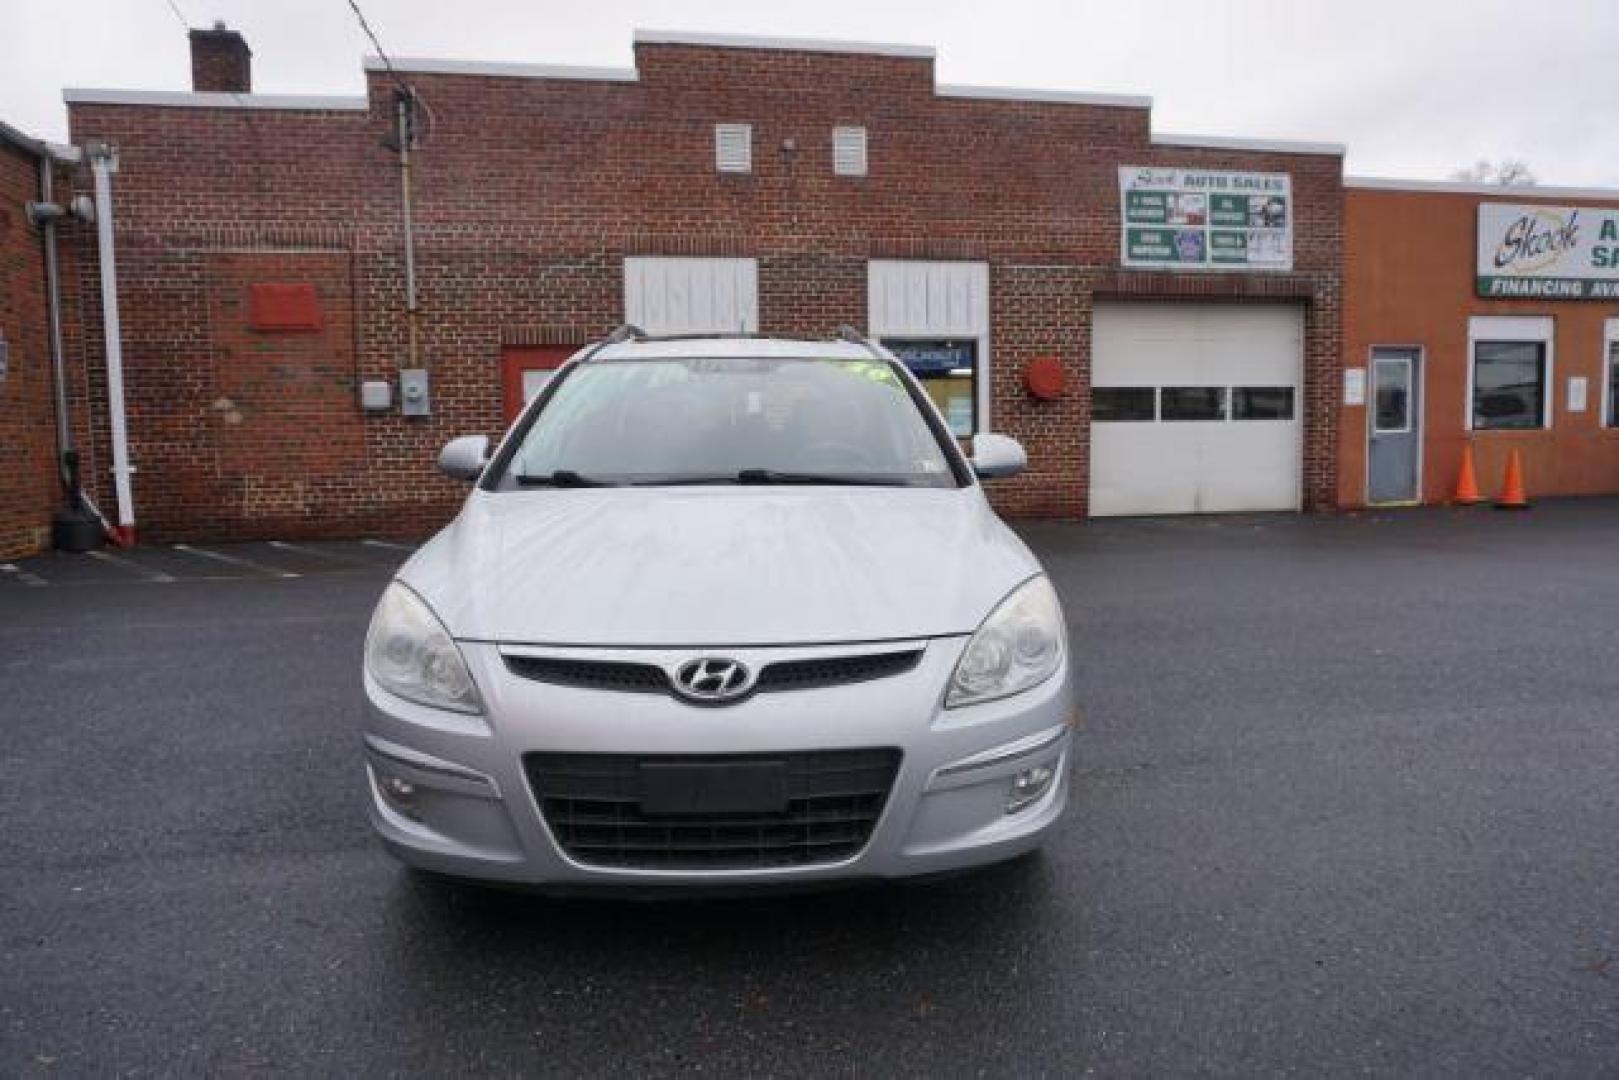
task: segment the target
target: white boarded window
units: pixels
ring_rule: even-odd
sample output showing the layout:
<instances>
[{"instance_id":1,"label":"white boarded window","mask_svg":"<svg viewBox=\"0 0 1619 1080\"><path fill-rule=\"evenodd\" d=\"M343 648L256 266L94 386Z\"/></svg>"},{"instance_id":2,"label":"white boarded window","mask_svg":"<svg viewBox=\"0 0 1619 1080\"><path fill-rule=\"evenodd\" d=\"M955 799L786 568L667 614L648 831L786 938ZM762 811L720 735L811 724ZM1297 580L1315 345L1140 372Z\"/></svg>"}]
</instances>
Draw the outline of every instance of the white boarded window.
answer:
<instances>
[{"instance_id":1,"label":"white boarded window","mask_svg":"<svg viewBox=\"0 0 1619 1080\"><path fill-rule=\"evenodd\" d=\"M752 163L752 126L748 124L717 124L715 130L716 166L718 171L726 173L750 173Z\"/></svg>"},{"instance_id":2,"label":"white boarded window","mask_svg":"<svg viewBox=\"0 0 1619 1080\"><path fill-rule=\"evenodd\" d=\"M624 261L625 321L653 334L696 333L752 333L758 331L757 261L752 258L627 257Z\"/></svg>"},{"instance_id":3,"label":"white boarded window","mask_svg":"<svg viewBox=\"0 0 1619 1080\"><path fill-rule=\"evenodd\" d=\"M863 176L867 174L867 132L864 127L842 126L833 128L833 162L835 174L845 176Z\"/></svg>"}]
</instances>

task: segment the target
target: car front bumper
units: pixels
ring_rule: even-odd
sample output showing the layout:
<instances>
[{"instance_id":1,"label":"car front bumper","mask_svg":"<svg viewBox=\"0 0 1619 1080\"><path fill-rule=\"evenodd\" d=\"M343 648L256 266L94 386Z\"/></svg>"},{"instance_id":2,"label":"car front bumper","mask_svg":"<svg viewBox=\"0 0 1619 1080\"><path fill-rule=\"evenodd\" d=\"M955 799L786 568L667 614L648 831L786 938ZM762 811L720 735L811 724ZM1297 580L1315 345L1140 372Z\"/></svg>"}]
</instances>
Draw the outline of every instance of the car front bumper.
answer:
<instances>
[{"instance_id":1,"label":"car front bumper","mask_svg":"<svg viewBox=\"0 0 1619 1080\"><path fill-rule=\"evenodd\" d=\"M749 886L942 873L1010 858L1038 846L1067 803L1072 730L1077 718L1066 660L1056 675L1028 691L995 701L945 711L941 706L944 688L968 638L953 637L876 645L724 650L726 654L756 667L774 661L913 648L923 650L918 665L903 674L845 685L759 694L737 705L696 706L667 695L582 689L525 679L507 669L501 646L483 641L458 643L486 704L484 716L469 716L418 705L385 692L366 675L364 737L371 821L387 847L406 864L457 877L549 886ZM809 865L678 869L597 865L569 855L548 825L522 760L527 753L736 755L897 748L902 756L888 797L865 845L853 856ZM676 664L691 650L534 649L549 656ZM1042 795L1016 812L1007 811L1014 776L1038 765L1052 768L1056 775Z\"/></svg>"}]
</instances>

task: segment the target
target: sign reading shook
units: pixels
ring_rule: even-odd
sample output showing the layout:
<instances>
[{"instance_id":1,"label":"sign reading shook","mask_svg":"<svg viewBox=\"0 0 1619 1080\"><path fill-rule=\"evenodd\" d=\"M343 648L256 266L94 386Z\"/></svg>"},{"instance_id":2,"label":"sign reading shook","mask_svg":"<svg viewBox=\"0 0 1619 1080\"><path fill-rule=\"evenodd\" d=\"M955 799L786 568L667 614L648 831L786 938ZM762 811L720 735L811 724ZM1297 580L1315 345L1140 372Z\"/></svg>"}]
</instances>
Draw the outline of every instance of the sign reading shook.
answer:
<instances>
[{"instance_id":1,"label":"sign reading shook","mask_svg":"<svg viewBox=\"0 0 1619 1080\"><path fill-rule=\"evenodd\" d=\"M1619 299L1619 208L1578 207L1484 203L1478 208L1477 259L1477 295L1490 298Z\"/></svg>"}]
</instances>

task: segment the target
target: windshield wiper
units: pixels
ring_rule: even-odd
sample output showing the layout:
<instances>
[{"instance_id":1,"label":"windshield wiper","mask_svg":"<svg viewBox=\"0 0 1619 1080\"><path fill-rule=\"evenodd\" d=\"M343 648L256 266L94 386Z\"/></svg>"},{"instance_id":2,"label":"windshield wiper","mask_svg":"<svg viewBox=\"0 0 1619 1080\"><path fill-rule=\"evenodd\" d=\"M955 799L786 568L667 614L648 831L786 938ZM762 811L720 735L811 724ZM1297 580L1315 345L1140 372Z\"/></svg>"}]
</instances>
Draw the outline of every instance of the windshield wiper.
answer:
<instances>
[{"instance_id":1,"label":"windshield wiper","mask_svg":"<svg viewBox=\"0 0 1619 1080\"><path fill-rule=\"evenodd\" d=\"M674 475L643 480L631 481L628 486L643 487L661 487L699 485L720 485L735 484L739 482L735 474Z\"/></svg>"},{"instance_id":2,"label":"windshield wiper","mask_svg":"<svg viewBox=\"0 0 1619 1080\"><path fill-rule=\"evenodd\" d=\"M760 468L741 469L736 475L735 480L739 484L780 485L893 486L911 486L906 478L888 478L841 474L789 471Z\"/></svg>"},{"instance_id":3,"label":"windshield wiper","mask_svg":"<svg viewBox=\"0 0 1619 1080\"><path fill-rule=\"evenodd\" d=\"M661 487L715 485L817 485L840 486L913 486L907 478L889 478L842 474L773 470L764 468L746 468L734 473L714 474L674 475L642 479L608 480L596 478L566 469L538 475L520 474L515 477L520 486L545 486L563 488L602 487Z\"/></svg>"},{"instance_id":4,"label":"windshield wiper","mask_svg":"<svg viewBox=\"0 0 1619 1080\"><path fill-rule=\"evenodd\" d=\"M621 486L614 482L592 478L572 470L563 469L544 474L520 474L515 478L520 486L546 486L562 488L597 487L606 487Z\"/></svg>"}]
</instances>

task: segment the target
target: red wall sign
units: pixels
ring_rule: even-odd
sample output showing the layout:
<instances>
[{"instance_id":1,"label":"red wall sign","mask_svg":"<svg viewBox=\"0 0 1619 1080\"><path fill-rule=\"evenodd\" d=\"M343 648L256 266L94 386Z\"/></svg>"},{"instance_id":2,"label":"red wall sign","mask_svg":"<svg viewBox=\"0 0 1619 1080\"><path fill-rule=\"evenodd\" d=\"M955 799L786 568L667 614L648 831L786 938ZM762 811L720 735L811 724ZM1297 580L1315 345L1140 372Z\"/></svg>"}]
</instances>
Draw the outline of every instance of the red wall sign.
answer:
<instances>
[{"instance_id":1,"label":"red wall sign","mask_svg":"<svg viewBox=\"0 0 1619 1080\"><path fill-rule=\"evenodd\" d=\"M321 314L314 285L303 283L255 283L250 286L250 325L252 329L264 331L317 330L321 328Z\"/></svg>"}]
</instances>

